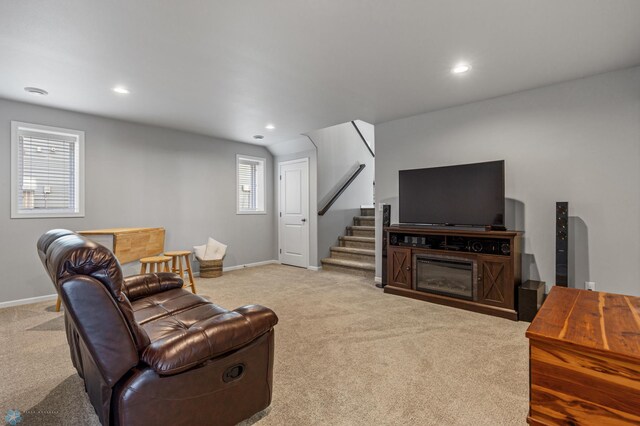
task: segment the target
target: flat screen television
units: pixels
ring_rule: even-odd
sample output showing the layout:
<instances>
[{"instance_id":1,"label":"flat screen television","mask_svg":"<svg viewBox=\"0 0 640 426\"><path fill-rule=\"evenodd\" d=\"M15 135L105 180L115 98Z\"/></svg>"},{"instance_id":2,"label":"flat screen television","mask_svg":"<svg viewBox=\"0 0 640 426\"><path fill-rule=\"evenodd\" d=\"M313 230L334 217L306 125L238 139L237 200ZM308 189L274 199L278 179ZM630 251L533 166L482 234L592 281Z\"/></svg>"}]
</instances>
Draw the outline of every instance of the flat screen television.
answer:
<instances>
[{"instance_id":1,"label":"flat screen television","mask_svg":"<svg viewBox=\"0 0 640 426\"><path fill-rule=\"evenodd\" d=\"M505 204L504 189L505 185L504 174L504 160L480 163L399 171L399 219L401 223L410 224L481 226L503 227Z\"/></svg>"}]
</instances>

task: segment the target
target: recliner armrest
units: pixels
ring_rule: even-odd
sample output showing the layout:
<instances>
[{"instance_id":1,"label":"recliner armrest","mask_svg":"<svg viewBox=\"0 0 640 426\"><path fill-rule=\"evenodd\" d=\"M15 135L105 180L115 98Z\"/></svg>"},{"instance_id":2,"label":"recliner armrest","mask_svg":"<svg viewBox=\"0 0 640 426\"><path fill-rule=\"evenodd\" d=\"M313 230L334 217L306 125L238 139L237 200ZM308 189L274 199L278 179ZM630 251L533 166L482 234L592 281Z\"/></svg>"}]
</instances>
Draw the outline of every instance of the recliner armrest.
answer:
<instances>
[{"instance_id":1,"label":"recliner armrest","mask_svg":"<svg viewBox=\"0 0 640 426\"><path fill-rule=\"evenodd\" d=\"M177 274L168 272L156 273L136 275L125 277L123 281L123 290L129 299L132 301L155 294L169 290L183 287L183 281Z\"/></svg>"},{"instance_id":2,"label":"recliner armrest","mask_svg":"<svg viewBox=\"0 0 640 426\"><path fill-rule=\"evenodd\" d=\"M270 330L277 324L278 318L272 310L259 305L248 305L203 320L195 323L191 326L175 332L150 344L143 352L141 359L155 370L159 375L173 375L190 369L208 360L246 345Z\"/></svg>"}]
</instances>

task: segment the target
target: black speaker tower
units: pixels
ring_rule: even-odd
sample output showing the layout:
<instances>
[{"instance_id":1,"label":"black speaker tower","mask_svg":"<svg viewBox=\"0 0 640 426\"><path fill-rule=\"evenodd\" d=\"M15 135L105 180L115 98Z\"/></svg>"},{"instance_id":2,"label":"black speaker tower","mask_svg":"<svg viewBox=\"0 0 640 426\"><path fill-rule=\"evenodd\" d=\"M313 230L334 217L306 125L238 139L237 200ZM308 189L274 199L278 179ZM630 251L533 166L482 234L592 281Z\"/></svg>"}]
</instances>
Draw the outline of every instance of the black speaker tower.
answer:
<instances>
[{"instance_id":1,"label":"black speaker tower","mask_svg":"<svg viewBox=\"0 0 640 426\"><path fill-rule=\"evenodd\" d=\"M566 287L568 286L568 265L569 243L569 227L568 202L556 202L556 274L555 285Z\"/></svg>"},{"instance_id":2,"label":"black speaker tower","mask_svg":"<svg viewBox=\"0 0 640 426\"><path fill-rule=\"evenodd\" d=\"M382 212L382 224L383 228L382 241L382 259L381 284L375 284L379 288L384 288L387 283L387 234L384 230L384 228L390 226L391 216L391 206L388 204L384 204Z\"/></svg>"}]
</instances>

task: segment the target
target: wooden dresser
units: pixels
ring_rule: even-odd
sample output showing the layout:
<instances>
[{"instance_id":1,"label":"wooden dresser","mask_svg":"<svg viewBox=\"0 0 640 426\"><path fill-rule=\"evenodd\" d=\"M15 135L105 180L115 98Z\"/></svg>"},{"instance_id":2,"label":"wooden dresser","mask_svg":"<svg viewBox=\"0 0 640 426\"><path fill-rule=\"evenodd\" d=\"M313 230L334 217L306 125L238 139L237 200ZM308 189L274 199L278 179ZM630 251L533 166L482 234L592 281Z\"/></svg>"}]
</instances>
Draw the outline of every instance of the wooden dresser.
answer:
<instances>
[{"instance_id":1,"label":"wooden dresser","mask_svg":"<svg viewBox=\"0 0 640 426\"><path fill-rule=\"evenodd\" d=\"M131 262L136 262L141 258L161 254L164 250L165 228L110 228L108 229L102 229L78 231L79 234L89 237L94 241L110 249L122 265Z\"/></svg>"},{"instance_id":2,"label":"wooden dresser","mask_svg":"<svg viewBox=\"0 0 640 426\"><path fill-rule=\"evenodd\" d=\"M527 331L530 345L530 405L528 423L534 425L640 425L640 297L629 296L565 288L555 286Z\"/></svg>"}]
</instances>

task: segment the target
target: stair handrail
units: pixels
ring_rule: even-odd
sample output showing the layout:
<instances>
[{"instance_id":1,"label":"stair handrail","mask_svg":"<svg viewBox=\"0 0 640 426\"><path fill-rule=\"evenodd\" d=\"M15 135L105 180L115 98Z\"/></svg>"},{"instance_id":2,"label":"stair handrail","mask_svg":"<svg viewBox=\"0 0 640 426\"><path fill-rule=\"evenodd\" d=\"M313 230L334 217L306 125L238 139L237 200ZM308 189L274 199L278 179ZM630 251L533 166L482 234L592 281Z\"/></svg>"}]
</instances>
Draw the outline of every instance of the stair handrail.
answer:
<instances>
[{"instance_id":1,"label":"stair handrail","mask_svg":"<svg viewBox=\"0 0 640 426\"><path fill-rule=\"evenodd\" d=\"M325 205L325 206L317 212L319 216L323 216L337 200L340 196L349 186L356 178L366 166L366 164L359 164L358 168L353 172L349 178L331 198Z\"/></svg>"},{"instance_id":2,"label":"stair handrail","mask_svg":"<svg viewBox=\"0 0 640 426\"><path fill-rule=\"evenodd\" d=\"M375 155L371 147L367 141L366 140L355 121L352 120L351 123L357 132L363 142L367 148L373 158L375 158Z\"/></svg>"}]
</instances>

